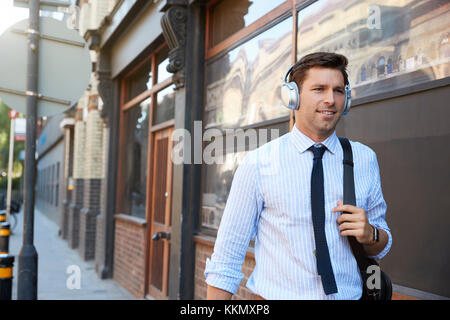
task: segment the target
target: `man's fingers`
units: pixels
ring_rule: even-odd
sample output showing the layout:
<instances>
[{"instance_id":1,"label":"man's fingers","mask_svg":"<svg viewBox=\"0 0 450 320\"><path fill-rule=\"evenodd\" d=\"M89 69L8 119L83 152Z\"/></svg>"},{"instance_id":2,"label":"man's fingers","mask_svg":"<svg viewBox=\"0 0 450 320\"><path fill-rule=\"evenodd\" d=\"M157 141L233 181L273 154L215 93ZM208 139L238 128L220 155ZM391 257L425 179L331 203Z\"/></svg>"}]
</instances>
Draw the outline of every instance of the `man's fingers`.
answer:
<instances>
[{"instance_id":1,"label":"man's fingers","mask_svg":"<svg viewBox=\"0 0 450 320\"><path fill-rule=\"evenodd\" d=\"M354 236L356 238L362 237L363 235L363 231L359 229L353 229L349 230L345 230L340 232L341 236Z\"/></svg>"},{"instance_id":2,"label":"man's fingers","mask_svg":"<svg viewBox=\"0 0 450 320\"><path fill-rule=\"evenodd\" d=\"M345 222L355 222L361 220L361 217L357 215L349 214L340 214L336 221L339 225Z\"/></svg>"},{"instance_id":3,"label":"man's fingers","mask_svg":"<svg viewBox=\"0 0 450 320\"><path fill-rule=\"evenodd\" d=\"M362 223L358 223L344 222L339 225L339 231L341 232L347 230L354 230L363 229L363 227Z\"/></svg>"},{"instance_id":4,"label":"man's fingers","mask_svg":"<svg viewBox=\"0 0 450 320\"><path fill-rule=\"evenodd\" d=\"M359 210L359 208L355 206L351 205L339 205L332 209L332 212L340 212L357 213ZM339 201L338 202L339 204Z\"/></svg>"}]
</instances>

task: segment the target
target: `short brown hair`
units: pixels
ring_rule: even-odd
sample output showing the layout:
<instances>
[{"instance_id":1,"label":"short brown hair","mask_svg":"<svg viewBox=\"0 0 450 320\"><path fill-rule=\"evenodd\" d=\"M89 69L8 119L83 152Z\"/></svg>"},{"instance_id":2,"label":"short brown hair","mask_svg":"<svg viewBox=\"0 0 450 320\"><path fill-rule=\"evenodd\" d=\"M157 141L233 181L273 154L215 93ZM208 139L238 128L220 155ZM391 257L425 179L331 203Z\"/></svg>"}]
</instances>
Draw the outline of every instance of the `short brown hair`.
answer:
<instances>
[{"instance_id":1,"label":"short brown hair","mask_svg":"<svg viewBox=\"0 0 450 320\"><path fill-rule=\"evenodd\" d=\"M323 52L316 52L304 56L298 61L295 64L289 76L288 81L294 81L294 79L300 88L308 71L308 70L314 67L319 67L336 69L340 71L344 78L344 82L346 86L349 82L348 79L348 75L346 69L348 63L348 59L343 55L335 53Z\"/></svg>"}]
</instances>

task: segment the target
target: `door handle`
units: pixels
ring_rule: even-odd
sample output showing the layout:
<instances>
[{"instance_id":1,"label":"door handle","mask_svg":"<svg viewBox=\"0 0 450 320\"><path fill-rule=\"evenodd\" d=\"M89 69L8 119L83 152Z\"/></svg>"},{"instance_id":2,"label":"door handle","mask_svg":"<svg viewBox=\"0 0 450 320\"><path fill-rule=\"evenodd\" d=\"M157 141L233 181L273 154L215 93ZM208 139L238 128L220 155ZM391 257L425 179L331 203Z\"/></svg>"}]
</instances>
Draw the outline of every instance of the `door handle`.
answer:
<instances>
[{"instance_id":1,"label":"door handle","mask_svg":"<svg viewBox=\"0 0 450 320\"><path fill-rule=\"evenodd\" d=\"M159 232L157 233L152 236L152 240L156 240L165 239L170 240L170 233L168 232Z\"/></svg>"}]
</instances>

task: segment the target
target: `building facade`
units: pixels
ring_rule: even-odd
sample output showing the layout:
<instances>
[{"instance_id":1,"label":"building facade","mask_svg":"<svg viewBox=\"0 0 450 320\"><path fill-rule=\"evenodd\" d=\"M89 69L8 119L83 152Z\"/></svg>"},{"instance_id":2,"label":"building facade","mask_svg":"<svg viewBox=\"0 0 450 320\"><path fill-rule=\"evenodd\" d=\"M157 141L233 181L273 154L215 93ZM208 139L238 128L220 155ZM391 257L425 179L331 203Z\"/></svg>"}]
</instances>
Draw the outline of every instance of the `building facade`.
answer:
<instances>
[{"instance_id":1,"label":"building facade","mask_svg":"<svg viewBox=\"0 0 450 320\"><path fill-rule=\"evenodd\" d=\"M60 212L63 206L62 202L63 176L63 168L64 144L63 135L60 129L60 123L65 115L57 115L45 121L46 123L39 135L36 145L37 159L37 164L36 195L35 204L37 208L56 224L60 224Z\"/></svg>"},{"instance_id":2,"label":"building facade","mask_svg":"<svg viewBox=\"0 0 450 320\"><path fill-rule=\"evenodd\" d=\"M62 194L63 200L63 206L61 210L61 237L67 240L70 248L76 249L84 260L96 260L97 247L102 244L101 239L97 240L98 234L97 229L102 230L102 221L99 216L102 202L102 188L104 177L105 164L107 160L104 156L105 150L104 136L106 132L104 122L101 116L103 103L98 93L98 82L95 71L97 60L96 52L91 49L90 54L92 65L92 72L89 85L78 102L70 111L65 113L65 117L60 125L64 136L64 163L63 182L64 186ZM98 1L76 1L71 12L70 25L79 31L83 37L90 30L98 29L102 20L110 13L116 1L106 0Z\"/></svg>"},{"instance_id":3,"label":"building facade","mask_svg":"<svg viewBox=\"0 0 450 320\"><path fill-rule=\"evenodd\" d=\"M390 253L381 262L382 268L392 279L397 294L421 298L450 297L450 292L442 278L450 257L446 231L450 226L450 219L444 215L450 208L447 160L450 152L440 146L449 144L448 108L450 73L450 5L445 1L421 0L305 1L189 0L129 1L81 1L81 12L103 12L92 26L80 28L95 58L92 85L77 107L72 128L67 121L65 136L65 159L73 159L65 163L66 205L62 211L68 236L78 234L79 252L88 252L87 239L95 239L93 256L100 278L113 278L136 296L163 299L205 299L206 286L203 274L206 258L210 256L235 170L247 152L290 131L293 125L290 112L281 106L280 89L286 70L303 55L316 51L340 52L349 58L349 74L352 85L352 110L338 123L337 134L368 145L377 153L384 196L388 206L387 219L393 235L393 245ZM235 298L244 299L252 297L244 285L255 265L251 242L241 271L246 275Z\"/></svg>"}]
</instances>

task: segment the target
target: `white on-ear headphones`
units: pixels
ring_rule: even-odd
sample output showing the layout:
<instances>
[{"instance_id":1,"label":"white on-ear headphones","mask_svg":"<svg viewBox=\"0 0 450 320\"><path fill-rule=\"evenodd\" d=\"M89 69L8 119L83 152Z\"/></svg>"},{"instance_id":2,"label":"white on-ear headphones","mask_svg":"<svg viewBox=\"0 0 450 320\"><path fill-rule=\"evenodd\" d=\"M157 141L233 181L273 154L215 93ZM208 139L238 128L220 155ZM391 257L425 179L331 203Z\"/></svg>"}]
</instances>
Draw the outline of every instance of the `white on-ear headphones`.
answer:
<instances>
[{"instance_id":1,"label":"white on-ear headphones","mask_svg":"<svg viewBox=\"0 0 450 320\"><path fill-rule=\"evenodd\" d=\"M288 77L292 70L293 70L294 66L290 67L285 76L281 88L281 96L283 104L288 108L294 110L298 110L300 105L300 96L299 89L295 81L287 82ZM350 111L351 103L351 86L349 81L345 87L345 96L344 109L342 114L345 115Z\"/></svg>"}]
</instances>

